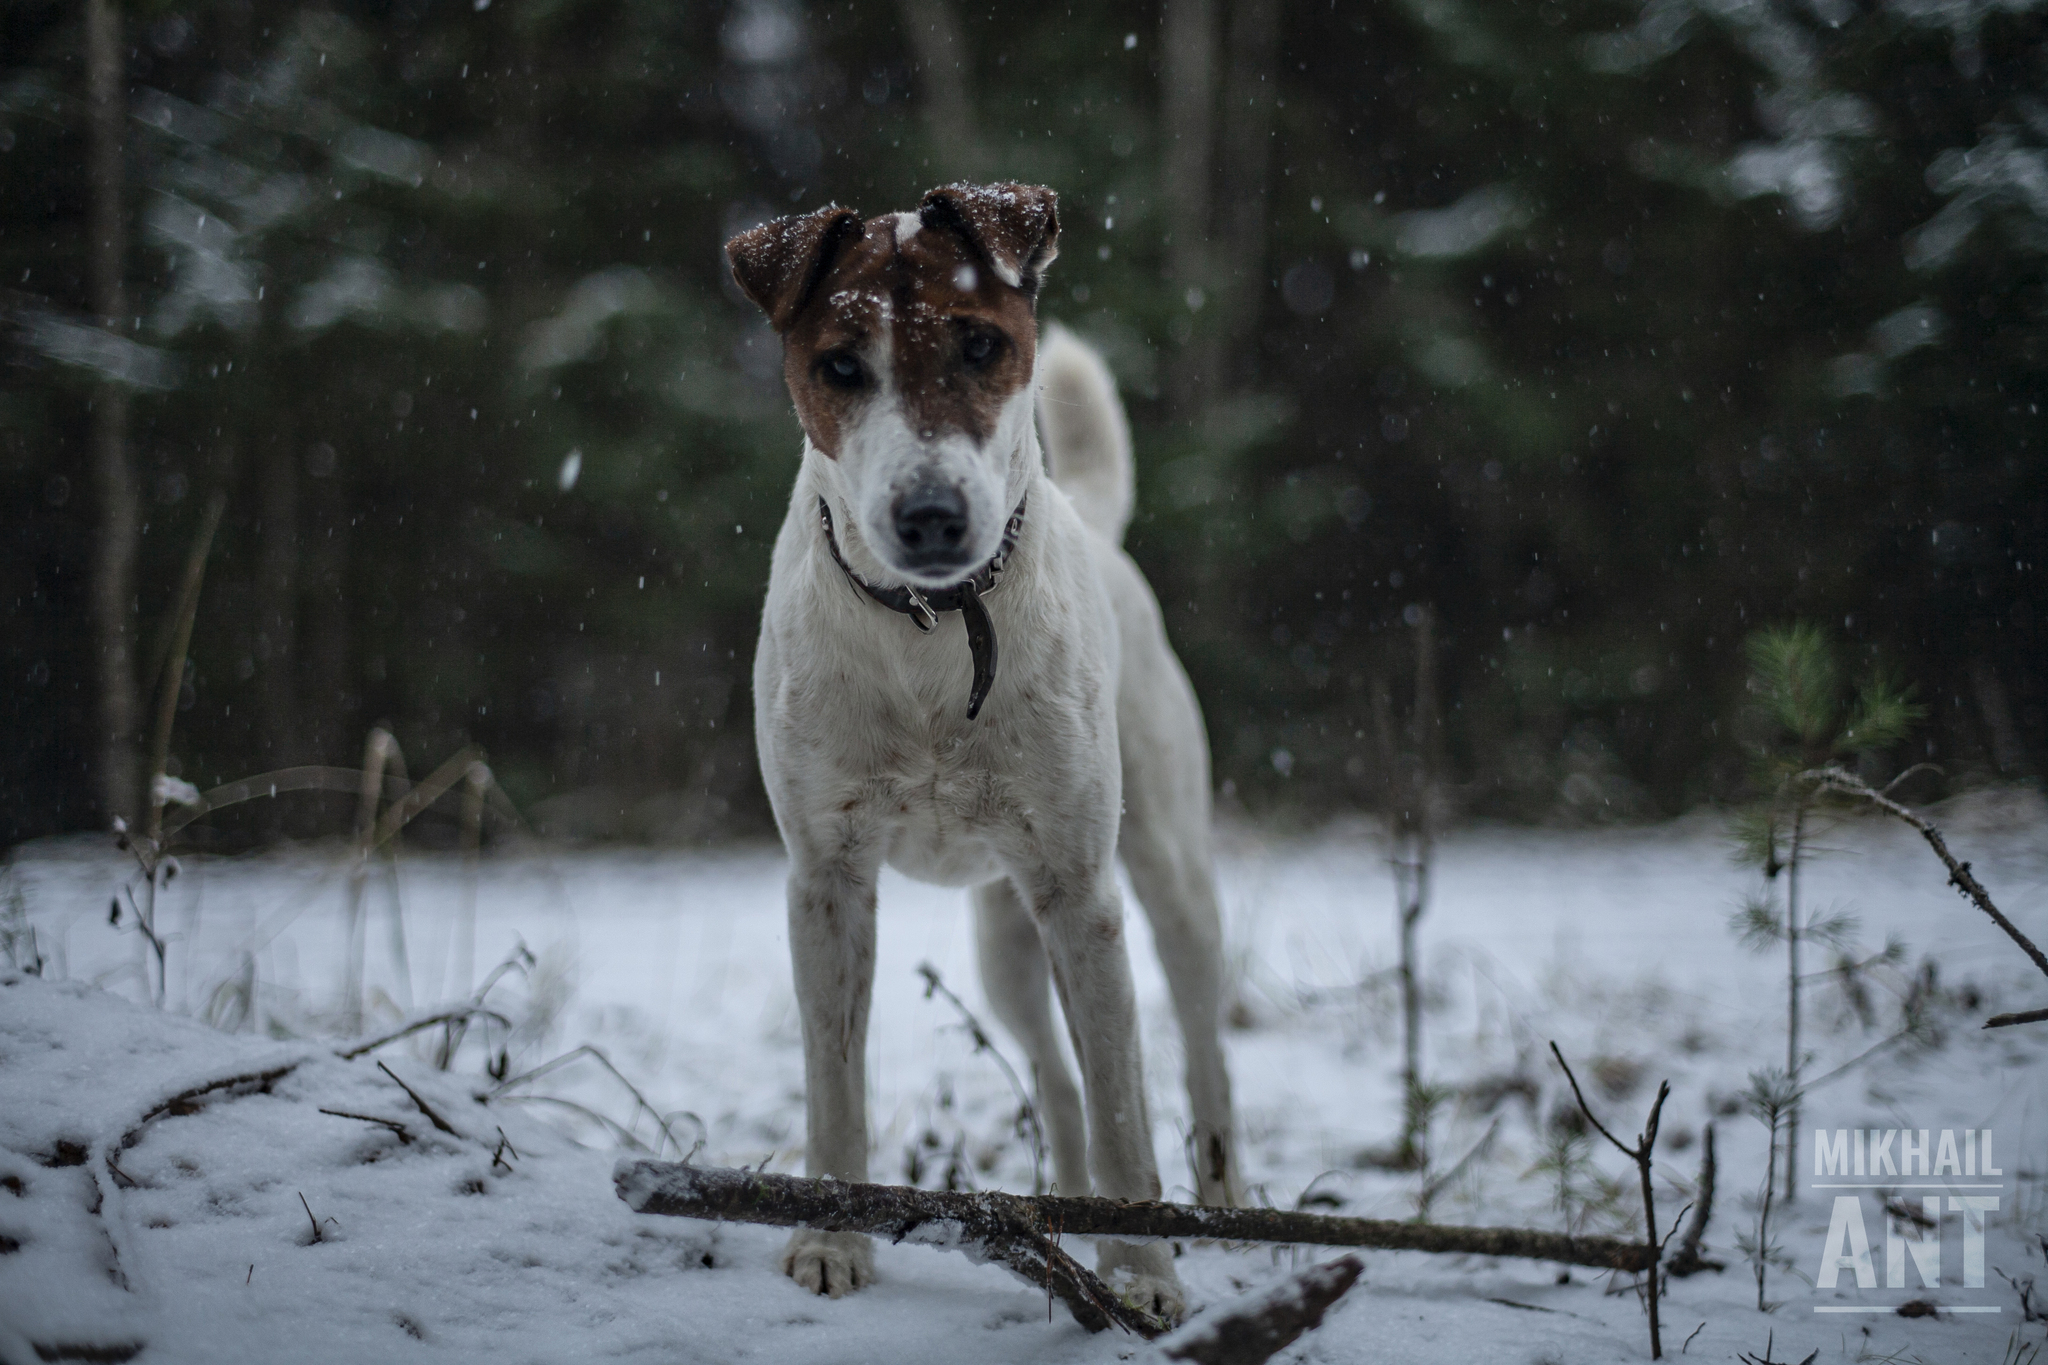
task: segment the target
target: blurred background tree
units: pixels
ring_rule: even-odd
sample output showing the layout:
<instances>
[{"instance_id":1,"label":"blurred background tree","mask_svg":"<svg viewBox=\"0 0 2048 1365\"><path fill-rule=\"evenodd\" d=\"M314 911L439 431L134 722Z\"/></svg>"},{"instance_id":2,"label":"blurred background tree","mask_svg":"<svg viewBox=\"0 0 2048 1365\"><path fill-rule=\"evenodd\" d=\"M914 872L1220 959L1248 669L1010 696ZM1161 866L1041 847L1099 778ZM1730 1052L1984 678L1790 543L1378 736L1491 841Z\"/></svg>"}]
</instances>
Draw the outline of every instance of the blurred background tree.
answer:
<instances>
[{"instance_id":1,"label":"blurred background tree","mask_svg":"<svg viewBox=\"0 0 2048 1365\"><path fill-rule=\"evenodd\" d=\"M1225 794L1255 809L1366 804L1378 789L1371 683L1411 608L1434 614L1447 786L1469 812L1607 819L1669 812L1743 788L1741 640L1762 623L1835 622L1858 673L1879 657L1919 683L1931 715L1901 759L1939 757L1952 777L2037 774L2048 752L2041 562L2048 538L2040 416L2048 244L2048 23L2032 4L1848 0L1315 6L1211 0L996 12L941 1L687 4L627 0L15 1L0 14L0 483L12 528L0 553L1 840L101 825L133 793L140 710L114 694L161 676L181 564L216 488L229 498L185 672L174 767L198 785L296 761L351 762L380 720L417 754L480 742L505 788L563 833L689 839L763 826L746 681L759 597L799 446L771 335L725 281L720 245L736 229L833 200L883 212L956 175L1036 180L1061 190L1065 238L1042 307L1105 348L1134 407L1141 505L1130 535L1205 702ZM308 804L238 836L342 828L347 812ZM95 72L125 101L126 120L95 119ZM93 212L113 184L115 233Z\"/></svg>"}]
</instances>

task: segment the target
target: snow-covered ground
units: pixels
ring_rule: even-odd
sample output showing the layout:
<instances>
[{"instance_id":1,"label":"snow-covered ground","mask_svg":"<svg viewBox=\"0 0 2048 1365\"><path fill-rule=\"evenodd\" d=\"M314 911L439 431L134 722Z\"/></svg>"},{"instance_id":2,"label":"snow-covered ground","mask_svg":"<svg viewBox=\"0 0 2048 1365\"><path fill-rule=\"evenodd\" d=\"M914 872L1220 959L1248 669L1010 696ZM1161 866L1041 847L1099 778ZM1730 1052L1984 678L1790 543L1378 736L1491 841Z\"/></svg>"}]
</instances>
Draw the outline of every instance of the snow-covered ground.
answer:
<instances>
[{"instance_id":1,"label":"snow-covered ground","mask_svg":"<svg viewBox=\"0 0 2048 1365\"><path fill-rule=\"evenodd\" d=\"M515 851L482 860L413 856L366 886L362 937L368 1037L465 994L522 942L534 961L501 977L487 997L516 1027L475 1027L445 1073L434 1068L435 1030L349 1062L336 1057L347 973L348 860L337 846L226 860L188 858L159 903L168 946L163 1009L153 1007L146 944L108 905L132 868L102 840L59 840L19 849L0 889L26 911L47 964L42 980L0 969L0 1361L84 1359L193 1360L1108 1361L1149 1355L1133 1338L1088 1335L1003 1271L911 1246L881 1248L879 1285L842 1302L809 1298L774 1269L780 1231L632 1216L612 1195L616 1142L594 1113L676 1156L622 1083L588 1054L482 1102L501 1046L512 1078L583 1043L600 1049L704 1162L801 1170L801 1059L784 937L779 852ZM1907 956L1871 974L1868 1027L1829 980L1809 981L1810 1078L1853 1058L1894 1030L1924 954L1938 963L1930 1046L1891 1048L1815 1089L1807 1129L1992 1130L1999 1174L1937 1182L1993 1185L1983 1288L1965 1285L1963 1214L1944 1213L1942 1282L1934 1289L1815 1289L1836 1191L1815 1190L1811 1132L1800 1138L1799 1199L1772 1230L1790 1268L1771 1271L1764 1314L1736 1236L1753 1225L1767 1139L1739 1101L1751 1070L1784 1062L1784 964L1740 948L1727 921L1756 880L1731 862L1721 821L1701 817L1661 827L1602 831L1467 830L1443 844L1425 942L1428 1076L1445 1087L1423 1173L1387 1173L1360 1160L1396 1134L1400 1114L1390 879L1365 829L1286 839L1234 828L1218 838L1239 1024L1227 1038L1255 1196L1374 1217L1411 1217L1426 1183L1432 1220L1619 1231L1640 1211L1616 1153L1570 1145L1561 1209L1554 1117L1568 1098L1546 1047L1558 1041L1611 1128L1632 1137L1660 1079L1673 1085L1659 1148L1660 1223L1686 1205L1709 1120L1719 1135L1720 1190L1706 1244L1729 1268L1673 1283L1664 1307L1667 1354L1728 1361L1774 1341L1772 1360L2007 1361L2009 1339L2043 1340L2005 1276L2047 1279L2036 1229L2048 1230L2048 1096L2040 1067L2048 1026L1979 1032L1984 1015L2048 1002L2048 988L1906 830L1859 823L1836 832L1804 880L1810 900L1856 911L1865 955L1896 933ZM886 878L869 1073L875 1179L1029 1190L1033 1164L1007 1081L915 971L924 961L981 1011L963 896ZM1363 1282L1283 1360L1633 1362L1649 1355L1640 1301L1591 1272L1529 1262L1368 1251ZM1943 812L1953 842L2020 926L2048 939L2048 819L2036 798L2006 794ZM1141 915L1132 917L1156 1147L1171 1197L1188 1198L1178 1041ZM1186 1246L1179 1264L1196 1308L1213 1308L1331 1250ZM163 1101L200 1084L290 1069L148 1118ZM1914 1297L1980 1312L1905 1319L1885 1310ZM439 1132L375 1062L381 1059L457 1131ZM1879 1284L1886 1271L1886 1223L1863 1191ZM398 1134L321 1108L400 1121Z\"/></svg>"}]
</instances>

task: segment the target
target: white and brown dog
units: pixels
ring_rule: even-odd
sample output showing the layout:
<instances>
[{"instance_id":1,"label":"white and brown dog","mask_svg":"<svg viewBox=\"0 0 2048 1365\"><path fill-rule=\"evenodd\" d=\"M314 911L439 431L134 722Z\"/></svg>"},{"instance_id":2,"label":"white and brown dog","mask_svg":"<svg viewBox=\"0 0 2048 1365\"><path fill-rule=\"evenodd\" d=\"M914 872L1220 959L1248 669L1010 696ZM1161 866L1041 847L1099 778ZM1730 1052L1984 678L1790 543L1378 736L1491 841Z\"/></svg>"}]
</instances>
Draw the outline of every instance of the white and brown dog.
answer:
<instances>
[{"instance_id":1,"label":"white and brown dog","mask_svg":"<svg viewBox=\"0 0 2048 1365\"><path fill-rule=\"evenodd\" d=\"M727 244L735 279L783 337L785 377L807 440L789 511L777 539L755 669L756 734L763 775L791 861L787 907L806 1062L809 1174L866 1181L865 1041L875 956L877 877L884 861L919 880L973 888L981 973L989 1004L1033 1062L1060 1190L1136 1200L1160 1197L1114 861L1119 851L1153 927L1184 1037L1200 1200L1235 1202L1231 1093L1219 1043L1220 925L1209 854L1209 758L1197 700L1167 641L1155 597L1119 543L1134 500L1128 428L1108 370L1090 349L1055 327L1040 349L1034 299L1058 237L1055 194L1010 184L937 188L914 211L867 219L837 206L765 224ZM783 1268L803 1286L836 1297L872 1279L872 1249L865 1235L799 1230L784 1253ZM1099 1264L1138 1304L1175 1319L1184 1306L1167 1246L1104 1241ZM1086 1115L1056 1037L1047 979L1061 1001L1086 1097Z\"/></svg>"}]
</instances>

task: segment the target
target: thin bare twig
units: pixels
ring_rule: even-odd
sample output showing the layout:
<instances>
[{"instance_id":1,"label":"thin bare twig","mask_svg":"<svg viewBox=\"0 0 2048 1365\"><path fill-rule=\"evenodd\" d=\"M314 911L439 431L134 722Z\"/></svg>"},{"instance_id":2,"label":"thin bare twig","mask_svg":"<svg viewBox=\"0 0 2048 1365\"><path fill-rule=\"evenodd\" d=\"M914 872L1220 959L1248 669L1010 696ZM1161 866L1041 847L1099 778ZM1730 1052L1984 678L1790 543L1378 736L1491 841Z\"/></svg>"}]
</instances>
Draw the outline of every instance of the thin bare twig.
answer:
<instances>
[{"instance_id":1,"label":"thin bare twig","mask_svg":"<svg viewBox=\"0 0 2048 1365\"><path fill-rule=\"evenodd\" d=\"M378 1061L377 1066L381 1070L408 1095L422 1114L440 1131L450 1136L460 1139L462 1135L437 1113L429 1103L382 1062Z\"/></svg>"},{"instance_id":2,"label":"thin bare twig","mask_svg":"<svg viewBox=\"0 0 2048 1365\"><path fill-rule=\"evenodd\" d=\"M1830 766L1801 773L1801 778L1837 792L1866 800L1917 830L1950 872L1949 882L1986 913L2022 950L2044 974L2048 976L2048 956L1998 909L1985 889L1972 872L1970 863L1957 860L1949 850L1939 830L1925 819L1840 767Z\"/></svg>"},{"instance_id":3,"label":"thin bare twig","mask_svg":"<svg viewBox=\"0 0 2048 1365\"><path fill-rule=\"evenodd\" d=\"M1668 1081L1661 1082L1644 1129L1633 1147L1624 1144L1601 1123L1588 1104L1574 1074L1556 1043L1551 1041L1551 1050L1565 1073L1583 1115L1614 1147L1632 1160L1638 1169L1645 1212L1645 1248L1646 1300L1653 1361L1662 1357L1659 1304L1658 1262L1663 1248L1657 1233L1652 1171L1652 1156L1661 1120L1661 1110L1670 1092Z\"/></svg>"},{"instance_id":4,"label":"thin bare twig","mask_svg":"<svg viewBox=\"0 0 2048 1365\"><path fill-rule=\"evenodd\" d=\"M2038 1009L2020 1012L2000 1014L1991 1017L1981 1026L1985 1029L2004 1027L2048 1020L2048 1009Z\"/></svg>"},{"instance_id":5,"label":"thin bare twig","mask_svg":"<svg viewBox=\"0 0 2048 1365\"><path fill-rule=\"evenodd\" d=\"M974 1043L976 1051L990 1054L1008 1082L1021 1106L1021 1113L1030 1128L1034 1173L1033 1194L1042 1193L1046 1187L1044 1176L1044 1142L1042 1128L1036 1107L1016 1072L993 1042L976 1017L943 982L937 969L929 962L919 963L917 970L926 980L925 999L930 1000L935 992L944 996L958 1012Z\"/></svg>"}]
</instances>

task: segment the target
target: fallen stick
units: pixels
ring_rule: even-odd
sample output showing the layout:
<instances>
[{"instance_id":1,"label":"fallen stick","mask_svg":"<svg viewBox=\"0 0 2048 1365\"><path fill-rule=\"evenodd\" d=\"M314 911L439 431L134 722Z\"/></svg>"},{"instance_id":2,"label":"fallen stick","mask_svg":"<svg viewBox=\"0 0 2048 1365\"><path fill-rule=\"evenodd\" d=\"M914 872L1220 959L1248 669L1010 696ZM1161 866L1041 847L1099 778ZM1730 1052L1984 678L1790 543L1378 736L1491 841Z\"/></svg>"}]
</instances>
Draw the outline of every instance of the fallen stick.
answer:
<instances>
[{"instance_id":1,"label":"fallen stick","mask_svg":"<svg viewBox=\"0 0 2048 1365\"><path fill-rule=\"evenodd\" d=\"M1364 1270L1355 1253L1309 1268L1263 1294L1219 1316L1198 1318L1159 1342L1161 1353L1170 1359L1204 1365L1260 1365L1320 1323L1330 1306L1353 1286Z\"/></svg>"},{"instance_id":2,"label":"fallen stick","mask_svg":"<svg viewBox=\"0 0 2048 1365\"><path fill-rule=\"evenodd\" d=\"M909 1188L814 1179L628 1158L617 1165L613 1176L619 1197L635 1212L866 1233L964 1253L973 1261L1000 1263L1034 1287L1063 1299L1078 1324L1094 1333L1115 1325L1150 1339L1162 1334L1165 1325L1121 1301L1111 1288L1049 1240L1034 1199L993 1193L938 1193Z\"/></svg>"},{"instance_id":3,"label":"fallen stick","mask_svg":"<svg viewBox=\"0 0 2048 1365\"><path fill-rule=\"evenodd\" d=\"M208 1097L222 1091L248 1087L251 1093L268 1093L273 1085L301 1065L297 1060L262 1072L243 1073L220 1078L188 1088L160 1102L148 1110L109 1150L110 1161L132 1149L141 1141L147 1128L161 1117L193 1115L208 1102Z\"/></svg>"},{"instance_id":4,"label":"fallen stick","mask_svg":"<svg viewBox=\"0 0 2048 1365\"><path fill-rule=\"evenodd\" d=\"M995 1192L957 1194L632 1159L622 1162L613 1173L621 1198L640 1213L894 1234L889 1229L936 1220L991 1216L986 1211L1001 1208L1017 1227L1060 1230L1064 1235L1111 1236L1130 1241L1180 1238L1385 1249L1535 1259L1639 1274L1650 1257L1645 1243L1509 1228L1477 1228L1323 1215L1290 1210L1194 1206L1160 1202L1125 1202L1095 1197L1014 1195Z\"/></svg>"}]
</instances>

